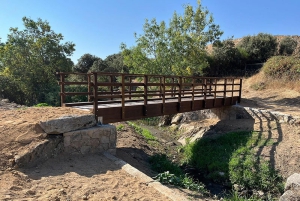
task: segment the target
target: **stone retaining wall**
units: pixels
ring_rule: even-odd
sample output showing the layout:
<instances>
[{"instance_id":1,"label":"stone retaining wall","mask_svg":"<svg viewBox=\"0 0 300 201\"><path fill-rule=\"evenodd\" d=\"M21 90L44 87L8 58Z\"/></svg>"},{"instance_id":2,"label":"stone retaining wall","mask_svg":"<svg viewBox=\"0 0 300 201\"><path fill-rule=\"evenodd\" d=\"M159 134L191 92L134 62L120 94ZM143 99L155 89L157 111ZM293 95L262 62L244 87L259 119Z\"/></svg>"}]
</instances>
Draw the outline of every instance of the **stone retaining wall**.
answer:
<instances>
[{"instance_id":1,"label":"stone retaining wall","mask_svg":"<svg viewBox=\"0 0 300 201\"><path fill-rule=\"evenodd\" d=\"M64 149L66 153L75 154L100 153L106 151L110 152L110 153L115 155L116 151L116 144L117 134L116 127L111 125L101 125L99 126L93 127L86 129L71 131L63 134L64 138Z\"/></svg>"}]
</instances>

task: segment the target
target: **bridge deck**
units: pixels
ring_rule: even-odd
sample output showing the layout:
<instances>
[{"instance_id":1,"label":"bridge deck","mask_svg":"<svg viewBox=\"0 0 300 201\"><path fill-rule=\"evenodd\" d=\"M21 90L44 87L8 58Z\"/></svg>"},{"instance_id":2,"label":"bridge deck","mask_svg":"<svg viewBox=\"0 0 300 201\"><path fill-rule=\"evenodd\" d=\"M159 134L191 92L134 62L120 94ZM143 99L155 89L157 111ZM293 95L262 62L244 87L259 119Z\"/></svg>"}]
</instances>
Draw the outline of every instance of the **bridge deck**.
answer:
<instances>
[{"instance_id":1,"label":"bridge deck","mask_svg":"<svg viewBox=\"0 0 300 201\"><path fill-rule=\"evenodd\" d=\"M81 109L92 110L96 118L101 118L102 123L110 123L129 120L133 120L148 117L160 116L165 115L211 108L233 105L240 101L242 80L235 78L214 78L192 77L172 76L142 75L103 73L79 74L86 77L87 82L70 82L64 78L70 78L70 73L60 73L61 77L61 98L62 106L79 108ZM81 102L65 103L66 96L86 96L89 102ZM86 85L86 92L66 92L67 85Z\"/></svg>"}]
</instances>

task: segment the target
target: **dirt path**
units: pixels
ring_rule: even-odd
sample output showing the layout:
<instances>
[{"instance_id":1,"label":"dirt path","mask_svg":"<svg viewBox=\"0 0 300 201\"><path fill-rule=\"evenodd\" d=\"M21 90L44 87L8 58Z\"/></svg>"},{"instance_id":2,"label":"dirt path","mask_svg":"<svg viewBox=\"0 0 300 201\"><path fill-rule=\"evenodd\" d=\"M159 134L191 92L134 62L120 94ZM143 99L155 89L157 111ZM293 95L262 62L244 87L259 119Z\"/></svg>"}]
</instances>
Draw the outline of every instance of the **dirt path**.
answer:
<instances>
[{"instance_id":1,"label":"dirt path","mask_svg":"<svg viewBox=\"0 0 300 201\"><path fill-rule=\"evenodd\" d=\"M37 125L38 121L70 114L82 114L87 112L69 108L29 108L13 110L0 104L0 200L12 200L16 199L33 200L145 200L168 200L155 190L125 172L103 157L98 155L90 155L85 157L64 155L51 159L35 168L18 170L12 169L14 156L45 138L45 134ZM268 121L264 119L258 119L246 128L259 131L267 138L276 142L273 146L259 150L260 155L271 160L275 166L285 178L300 169L300 132L299 127L286 124L279 124L275 121ZM118 157L150 176L155 176L154 172L150 169L148 161L149 156L163 151L160 147L152 146L140 135L135 133L132 128L127 126L122 130L118 131L117 152ZM245 85L241 106L269 109L297 116L300 116L300 93L290 90L273 90L255 91ZM240 122L236 121L229 124L225 122L219 123L215 129L226 131L234 129L245 129ZM173 138L166 133L154 131L161 137L160 142L166 149L172 145ZM203 199L188 190L185 195L195 200Z\"/></svg>"},{"instance_id":2,"label":"dirt path","mask_svg":"<svg viewBox=\"0 0 300 201\"><path fill-rule=\"evenodd\" d=\"M111 161L103 156L99 155L77 155L71 156L63 154L44 163L38 165L33 168L21 169L14 169L13 166L14 157L22 152L32 148L46 137L46 135L37 123L41 120L47 120L71 114L86 114L87 112L75 109L67 108L26 108L15 110L9 110L1 108L0 117L0 187L0 200L67 200L170 200L153 188L142 182L137 178L131 176L117 166ZM118 152L123 152L120 148ZM141 146L138 140L138 145Z\"/></svg>"}]
</instances>

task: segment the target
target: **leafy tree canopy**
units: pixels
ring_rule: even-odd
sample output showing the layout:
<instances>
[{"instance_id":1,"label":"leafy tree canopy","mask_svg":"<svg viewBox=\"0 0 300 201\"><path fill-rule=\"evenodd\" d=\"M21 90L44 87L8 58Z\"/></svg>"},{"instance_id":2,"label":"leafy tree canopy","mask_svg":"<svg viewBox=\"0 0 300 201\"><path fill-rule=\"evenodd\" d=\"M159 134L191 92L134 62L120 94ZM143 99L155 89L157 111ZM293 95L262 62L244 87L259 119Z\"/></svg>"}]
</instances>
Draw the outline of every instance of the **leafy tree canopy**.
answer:
<instances>
[{"instance_id":1,"label":"leafy tree canopy","mask_svg":"<svg viewBox=\"0 0 300 201\"><path fill-rule=\"evenodd\" d=\"M116 53L118 54L114 54L107 56L105 60L104 60L109 67L112 68L116 69L117 72L126 73L130 72L129 71L128 66L125 65L123 61L124 59L121 53Z\"/></svg>"},{"instance_id":2,"label":"leafy tree canopy","mask_svg":"<svg viewBox=\"0 0 300 201\"><path fill-rule=\"evenodd\" d=\"M78 60L78 63L74 66L73 71L76 72L83 73L87 73L89 70L93 65L95 61L98 61L102 59L98 57L87 53L87 54L82 55Z\"/></svg>"},{"instance_id":3,"label":"leafy tree canopy","mask_svg":"<svg viewBox=\"0 0 300 201\"><path fill-rule=\"evenodd\" d=\"M208 63L206 57L206 45L219 39L222 34L218 25L215 24L212 16L207 9L203 8L200 1L198 1L198 5L195 9L190 5L186 5L184 8L184 14L180 15L175 12L168 26L164 21L159 23L154 19L150 21L146 20L144 27L144 33L138 37L135 33L136 41L136 46L129 48L127 48L125 44L121 44L121 48L124 59L124 63L128 66L132 66L131 70L135 73L160 74L170 74L185 75L202 74L204 68L208 66Z\"/></svg>"},{"instance_id":4,"label":"leafy tree canopy","mask_svg":"<svg viewBox=\"0 0 300 201\"><path fill-rule=\"evenodd\" d=\"M226 75L233 75L240 72L237 71L244 67L245 62L247 57L237 48L236 49L235 44L232 38L220 42L216 43L213 47L213 51L212 56L213 58L210 65L210 71L214 71L209 74L216 76L221 75L225 76Z\"/></svg>"},{"instance_id":5,"label":"leafy tree canopy","mask_svg":"<svg viewBox=\"0 0 300 201\"><path fill-rule=\"evenodd\" d=\"M298 43L297 43L296 39L295 41L292 37L286 37L280 42L279 49L279 54L282 55L292 55L296 48Z\"/></svg>"},{"instance_id":6,"label":"leafy tree canopy","mask_svg":"<svg viewBox=\"0 0 300 201\"><path fill-rule=\"evenodd\" d=\"M8 80L16 86L23 93L22 104L32 105L45 100L46 96L50 93L54 86L57 86L55 75L55 71L70 71L74 63L67 57L73 54L75 44L68 42L62 43L64 38L62 34L53 32L48 22L40 19L36 21L23 16L24 30L20 30L17 28L10 28L10 32L4 45L0 45L0 74L3 79ZM9 92L4 85L2 93L8 96ZM16 97L15 99L21 100Z\"/></svg>"},{"instance_id":7,"label":"leafy tree canopy","mask_svg":"<svg viewBox=\"0 0 300 201\"><path fill-rule=\"evenodd\" d=\"M252 36L248 36L244 37L239 45L239 48L244 49L247 53L249 56L249 63L260 63L264 62L269 58L275 54L277 48L277 44L276 37L270 34L260 33L258 35Z\"/></svg>"}]
</instances>

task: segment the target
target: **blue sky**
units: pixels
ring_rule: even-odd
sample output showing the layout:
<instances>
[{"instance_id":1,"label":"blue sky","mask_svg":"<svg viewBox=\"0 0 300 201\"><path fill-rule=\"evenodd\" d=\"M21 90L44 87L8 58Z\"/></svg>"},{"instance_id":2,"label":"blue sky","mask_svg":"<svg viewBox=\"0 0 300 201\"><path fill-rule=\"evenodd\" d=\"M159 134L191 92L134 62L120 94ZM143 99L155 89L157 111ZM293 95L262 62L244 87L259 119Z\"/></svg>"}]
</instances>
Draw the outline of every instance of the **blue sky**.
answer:
<instances>
[{"instance_id":1,"label":"blue sky","mask_svg":"<svg viewBox=\"0 0 300 201\"><path fill-rule=\"evenodd\" d=\"M29 17L34 20L40 18L49 22L53 30L57 33L62 33L66 41L71 41L76 44L76 50L71 58L76 63L79 58L85 53L89 53L105 59L108 55L120 52L120 45L123 41L129 47L135 44L134 32L138 33L142 33L143 27L145 20L155 18L159 21L163 20L169 22L174 12L183 14L183 4L197 5L197 0L72 0L0 0L0 37L4 43L10 27L18 27L23 30L22 17ZM300 35L300 11L300 0L202 0L202 5L208 9L213 15L216 23L220 25L221 29L224 33L222 38L225 39L234 36L234 38L240 38L247 35L254 35L260 32L276 35Z\"/></svg>"}]
</instances>

